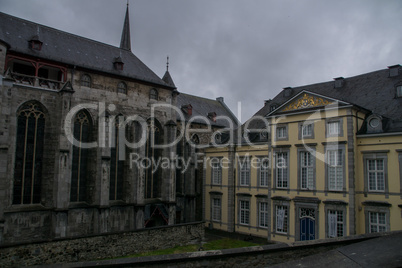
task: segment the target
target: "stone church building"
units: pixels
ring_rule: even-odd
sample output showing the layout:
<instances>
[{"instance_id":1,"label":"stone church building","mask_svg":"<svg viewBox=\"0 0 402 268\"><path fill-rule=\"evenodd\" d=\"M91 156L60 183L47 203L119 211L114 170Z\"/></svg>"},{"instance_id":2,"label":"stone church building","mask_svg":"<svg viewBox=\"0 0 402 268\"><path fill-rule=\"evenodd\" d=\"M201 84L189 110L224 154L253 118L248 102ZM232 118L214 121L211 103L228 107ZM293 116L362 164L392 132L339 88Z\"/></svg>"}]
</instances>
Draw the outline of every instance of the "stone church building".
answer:
<instances>
[{"instance_id":1,"label":"stone church building","mask_svg":"<svg viewBox=\"0 0 402 268\"><path fill-rule=\"evenodd\" d=\"M168 70L161 79L132 53L130 39L128 7L119 48L8 15L0 12L0 232L0 244L11 244L134 230L143 228L202 220L202 183L203 171L195 157L198 150L194 144L209 144L211 133L191 134L191 128L201 129L211 124L213 130L228 127L228 122L216 120L216 116L226 116L238 122L221 98L211 100L179 93ZM187 170L180 166L178 160L189 163ZM197 116L204 116L205 120L190 120ZM183 132L190 133L187 138L180 136Z\"/></svg>"}]
</instances>

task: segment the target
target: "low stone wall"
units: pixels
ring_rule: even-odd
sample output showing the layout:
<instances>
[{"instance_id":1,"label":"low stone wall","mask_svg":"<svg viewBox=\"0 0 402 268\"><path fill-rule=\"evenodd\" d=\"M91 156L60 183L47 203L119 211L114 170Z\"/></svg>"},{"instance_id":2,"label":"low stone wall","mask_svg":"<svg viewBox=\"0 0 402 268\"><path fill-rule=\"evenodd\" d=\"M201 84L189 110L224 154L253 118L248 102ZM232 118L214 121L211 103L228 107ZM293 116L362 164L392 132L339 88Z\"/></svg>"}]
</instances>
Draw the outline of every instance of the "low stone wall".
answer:
<instances>
[{"instance_id":1,"label":"low stone wall","mask_svg":"<svg viewBox=\"0 0 402 268\"><path fill-rule=\"evenodd\" d=\"M110 234L90 237L70 239L6 247L0 247L0 267L30 266L32 265L65 263L78 262L112 258L129 255L144 251L168 248L180 245L184 245L200 243L204 238L205 233L203 221L195 223L167 226L138 230L131 232Z\"/></svg>"},{"instance_id":2,"label":"low stone wall","mask_svg":"<svg viewBox=\"0 0 402 268\"><path fill-rule=\"evenodd\" d=\"M52 268L89 267L108 267L112 266L125 267L139 267L143 268L158 267L181 267L185 268L194 267L226 267L230 268L241 267L266 267L294 260L299 260L304 257L329 251L339 247L390 234L389 233L360 235L336 239L317 240L304 242L298 242L291 244L285 244L285 243L251 247L221 250L207 251L201 251L188 253L132 258L128 258L100 261L82 262L58 265L52 265Z\"/></svg>"}]
</instances>

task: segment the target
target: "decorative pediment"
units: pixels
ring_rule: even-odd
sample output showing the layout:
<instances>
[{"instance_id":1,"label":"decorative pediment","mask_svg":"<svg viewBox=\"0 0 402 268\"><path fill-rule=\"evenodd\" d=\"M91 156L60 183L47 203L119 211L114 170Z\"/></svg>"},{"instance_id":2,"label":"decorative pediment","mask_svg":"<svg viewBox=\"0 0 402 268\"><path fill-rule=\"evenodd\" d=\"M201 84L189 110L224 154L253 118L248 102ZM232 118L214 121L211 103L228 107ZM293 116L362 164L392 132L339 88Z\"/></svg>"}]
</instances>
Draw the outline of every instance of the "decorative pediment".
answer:
<instances>
[{"instance_id":1,"label":"decorative pediment","mask_svg":"<svg viewBox=\"0 0 402 268\"><path fill-rule=\"evenodd\" d=\"M316 107L329 105L333 103L335 101L318 96L312 95L307 93L303 93L296 99L292 101L288 104L282 109L281 108L281 112L303 109Z\"/></svg>"}]
</instances>

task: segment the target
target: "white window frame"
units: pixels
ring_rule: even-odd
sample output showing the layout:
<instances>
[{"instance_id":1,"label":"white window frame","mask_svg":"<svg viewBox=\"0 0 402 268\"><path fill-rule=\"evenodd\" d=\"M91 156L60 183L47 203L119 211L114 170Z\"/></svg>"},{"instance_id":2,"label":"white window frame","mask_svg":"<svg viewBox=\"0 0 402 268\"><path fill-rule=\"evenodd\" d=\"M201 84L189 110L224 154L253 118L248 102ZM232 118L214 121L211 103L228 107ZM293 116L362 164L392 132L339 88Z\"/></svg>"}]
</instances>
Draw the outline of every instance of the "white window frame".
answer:
<instances>
[{"instance_id":1,"label":"white window frame","mask_svg":"<svg viewBox=\"0 0 402 268\"><path fill-rule=\"evenodd\" d=\"M344 159L342 150L338 149L332 150L334 149L328 149L327 152L328 180L328 190L331 191L342 191L344 186L343 184L344 182ZM332 175L332 171L334 171L334 178ZM334 155L334 157L331 156Z\"/></svg>"},{"instance_id":2,"label":"white window frame","mask_svg":"<svg viewBox=\"0 0 402 268\"><path fill-rule=\"evenodd\" d=\"M340 133L340 124L339 126L340 122L338 121L334 121L326 123L328 124L328 134L332 136L333 134L333 136L341 134Z\"/></svg>"},{"instance_id":3,"label":"white window frame","mask_svg":"<svg viewBox=\"0 0 402 268\"><path fill-rule=\"evenodd\" d=\"M367 170L368 190L370 192L384 192L385 190L385 177L386 175L385 168L386 161L383 159L366 159ZM371 165L370 166L370 162L374 162L375 164L375 169L370 169ZM378 168L378 162L381 161L382 163L382 168L380 171ZM374 177L374 186L370 177L372 174ZM379 187L379 183L380 184L382 183L382 188ZM381 176L382 174L382 178L378 178ZM381 183L378 182L380 182L381 179Z\"/></svg>"},{"instance_id":4,"label":"white window frame","mask_svg":"<svg viewBox=\"0 0 402 268\"><path fill-rule=\"evenodd\" d=\"M278 140L282 139L286 139L287 137L287 130L286 126L277 126L276 131L276 136Z\"/></svg>"},{"instance_id":5,"label":"white window frame","mask_svg":"<svg viewBox=\"0 0 402 268\"><path fill-rule=\"evenodd\" d=\"M286 152L276 152L275 156L275 170L276 180L275 184L276 188L288 189L289 185L289 174L288 170L289 166L288 160L289 162L289 152L285 151ZM280 158L282 160L281 162L279 162ZM285 156L285 157L282 156L286 155ZM282 162L284 160L284 163Z\"/></svg>"},{"instance_id":6,"label":"white window frame","mask_svg":"<svg viewBox=\"0 0 402 268\"><path fill-rule=\"evenodd\" d=\"M222 201L220 197L213 197L212 200L212 212L211 219L214 221L221 221L221 217Z\"/></svg>"},{"instance_id":7,"label":"white window frame","mask_svg":"<svg viewBox=\"0 0 402 268\"><path fill-rule=\"evenodd\" d=\"M299 151L300 163L300 178L299 176L300 182L300 189L305 190L312 190L315 188L314 185L315 172L314 157L310 152L306 151ZM303 161L306 157L307 154L310 159L310 164L309 162L306 166L306 161ZM306 180L304 184L304 175L306 176L305 180Z\"/></svg>"},{"instance_id":8,"label":"white window frame","mask_svg":"<svg viewBox=\"0 0 402 268\"><path fill-rule=\"evenodd\" d=\"M242 225L249 225L250 223L250 201L248 200L239 200L239 223Z\"/></svg>"},{"instance_id":9,"label":"white window frame","mask_svg":"<svg viewBox=\"0 0 402 268\"><path fill-rule=\"evenodd\" d=\"M376 212L370 211L368 212L369 228L369 233L386 232L387 230L387 214L384 212ZM384 222L382 223L380 223L380 216L383 216ZM380 228L384 228L384 230L379 230ZM373 231L373 228L377 229L375 230L377 231ZM372 221L374 218L375 222Z\"/></svg>"},{"instance_id":10,"label":"white window frame","mask_svg":"<svg viewBox=\"0 0 402 268\"><path fill-rule=\"evenodd\" d=\"M335 118L327 118L326 121L325 128L326 137L342 137L344 136L343 131L343 118L339 117Z\"/></svg>"},{"instance_id":11,"label":"white window frame","mask_svg":"<svg viewBox=\"0 0 402 268\"><path fill-rule=\"evenodd\" d=\"M302 137L308 137L312 136L313 132L313 124L309 123L307 124L303 124L302 127Z\"/></svg>"},{"instance_id":12,"label":"white window frame","mask_svg":"<svg viewBox=\"0 0 402 268\"><path fill-rule=\"evenodd\" d=\"M344 231L345 231L344 220L345 215L343 210L338 210L328 209L327 214L328 235L329 238L341 237L345 236Z\"/></svg>"},{"instance_id":13,"label":"white window frame","mask_svg":"<svg viewBox=\"0 0 402 268\"><path fill-rule=\"evenodd\" d=\"M260 177L259 186L262 187L268 187L269 168L269 160L265 158L262 158L260 161L260 168L259 172L260 174L259 179Z\"/></svg>"},{"instance_id":14,"label":"white window frame","mask_svg":"<svg viewBox=\"0 0 402 268\"><path fill-rule=\"evenodd\" d=\"M212 158L211 161L211 174L212 176L211 181L213 185L222 185L222 172L221 159L219 158Z\"/></svg>"},{"instance_id":15,"label":"white window frame","mask_svg":"<svg viewBox=\"0 0 402 268\"><path fill-rule=\"evenodd\" d=\"M246 158L240 158L239 161L239 173L240 186L250 186L250 172L251 174L250 165L250 158L248 157L244 157Z\"/></svg>"},{"instance_id":16,"label":"white window frame","mask_svg":"<svg viewBox=\"0 0 402 268\"><path fill-rule=\"evenodd\" d=\"M289 207L285 205L275 205L275 232L277 233L284 234L288 234L289 230L288 222L289 216ZM284 212L280 213L278 212L282 210Z\"/></svg>"},{"instance_id":17,"label":"white window frame","mask_svg":"<svg viewBox=\"0 0 402 268\"><path fill-rule=\"evenodd\" d=\"M259 202L258 207L259 211L259 215L258 219L259 221L258 226L263 228L267 228L268 226L268 209L269 203L267 202Z\"/></svg>"}]
</instances>

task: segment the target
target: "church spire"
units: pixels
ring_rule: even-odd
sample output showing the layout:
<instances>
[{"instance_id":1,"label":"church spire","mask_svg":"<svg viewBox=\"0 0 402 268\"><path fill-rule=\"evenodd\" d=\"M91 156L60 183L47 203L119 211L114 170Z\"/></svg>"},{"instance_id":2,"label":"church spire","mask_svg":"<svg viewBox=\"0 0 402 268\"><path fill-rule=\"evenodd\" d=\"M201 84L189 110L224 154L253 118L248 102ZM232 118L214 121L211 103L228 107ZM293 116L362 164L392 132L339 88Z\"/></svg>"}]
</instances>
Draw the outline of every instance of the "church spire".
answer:
<instances>
[{"instance_id":1,"label":"church spire","mask_svg":"<svg viewBox=\"0 0 402 268\"><path fill-rule=\"evenodd\" d=\"M131 43L130 32L129 13L129 4L128 0L127 1L127 7L126 12L123 29L121 39L120 48L123 49L130 51L131 51Z\"/></svg>"},{"instance_id":2,"label":"church spire","mask_svg":"<svg viewBox=\"0 0 402 268\"><path fill-rule=\"evenodd\" d=\"M169 72L169 56L167 56L167 60L166 71L162 79L162 80L170 86L172 87L176 87L171 76Z\"/></svg>"}]
</instances>

